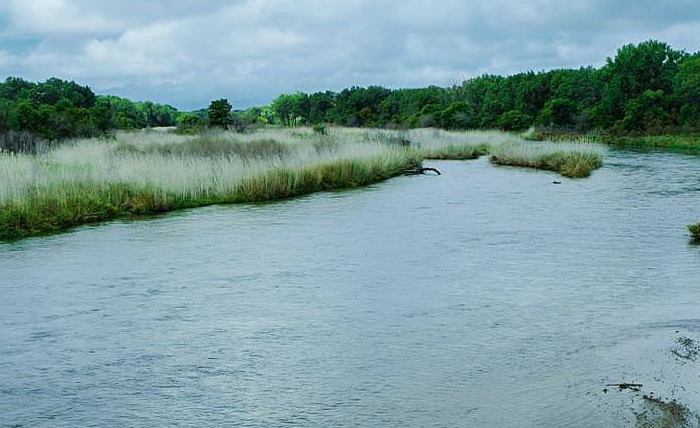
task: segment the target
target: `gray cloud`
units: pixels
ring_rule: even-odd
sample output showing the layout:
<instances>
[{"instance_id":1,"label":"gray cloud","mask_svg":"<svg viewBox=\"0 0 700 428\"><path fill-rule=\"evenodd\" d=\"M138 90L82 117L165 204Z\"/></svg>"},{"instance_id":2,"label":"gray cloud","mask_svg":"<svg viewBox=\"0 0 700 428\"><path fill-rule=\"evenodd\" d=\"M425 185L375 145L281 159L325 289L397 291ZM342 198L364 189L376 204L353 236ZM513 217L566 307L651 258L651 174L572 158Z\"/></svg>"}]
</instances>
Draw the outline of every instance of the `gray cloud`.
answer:
<instances>
[{"instance_id":1,"label":"gray cloud","mask_svg":"<svg viewBox=\"0 0 700 428\"><path fill-rule=\"evenodd\" d=\"M279 0L155 0L147 2L132 0L4 0L0 5L0 76L16 75L31 79L44 79L51 76L73 79L91 85L96 91L173 104L181 108L199 108L215 97L227 96L239 107L269 102L278 92L334 90L353 85L379 84L392 87L405 86L442 85L484 73L506 74L524 70L599 65L622 44L656 38L688 51L700 50L700 11L696 0L671 0L664 2L645 0L579 0L575 2L544 0L498 0L486 2L471 0L358 0L342 2L327 0L301 0L294 2Z\"/></svg>"}]
</instances>

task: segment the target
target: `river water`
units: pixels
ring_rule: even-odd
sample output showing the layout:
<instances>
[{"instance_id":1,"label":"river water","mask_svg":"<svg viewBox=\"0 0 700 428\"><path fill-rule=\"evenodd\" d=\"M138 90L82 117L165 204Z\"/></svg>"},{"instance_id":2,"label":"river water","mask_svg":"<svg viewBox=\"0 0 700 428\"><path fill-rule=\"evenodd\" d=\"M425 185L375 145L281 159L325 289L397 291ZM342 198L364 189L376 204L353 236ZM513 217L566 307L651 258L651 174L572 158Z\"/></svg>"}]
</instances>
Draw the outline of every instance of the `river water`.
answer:
<instances>
[{"instance_id":1,"label":"river water","mask_svg":"<svg viewBox=\"0 0 700 428\"><path fill-rule=\"evenodd\" d=\"M679 338L700 339L700 249L689 245L685 225L700 220L700 160L680 154L608 151L604 167L585 180L568 180L551 173L490 165L487 160L429 163L442 171L442 176L399 177L364 189L323 193L273 204L220 206L189 210L142 221L119 221L81 228L65 234L0 245L0 426L72 427L77 426L229 426L390 427L634 426L642 401L639 393L605 386L610 383L644 383L643 392L678 401L695 411L700 407L700 371L692 358L682 359L671 352Z\"/></svg>"}]
</instances>

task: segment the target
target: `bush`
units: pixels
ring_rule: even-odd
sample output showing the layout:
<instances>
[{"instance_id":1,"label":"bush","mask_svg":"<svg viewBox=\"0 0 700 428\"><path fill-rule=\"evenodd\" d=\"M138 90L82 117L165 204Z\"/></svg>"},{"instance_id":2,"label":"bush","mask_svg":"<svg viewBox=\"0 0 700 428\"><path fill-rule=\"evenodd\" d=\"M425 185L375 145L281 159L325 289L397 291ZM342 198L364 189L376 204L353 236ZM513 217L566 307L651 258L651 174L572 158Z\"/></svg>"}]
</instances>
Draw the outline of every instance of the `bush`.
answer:
<instances>
[{"instance_id":1,"label":"bush","mask_svg":"<svg viewBox=\"0 0 700 428\"><path fill-rule=\"evenodd\" d=\"M180 119L177 128L177 132L181 134L196 134L201 132L206 126L205 120L196 115L192 114L187 114Z\"/></svg>"},{"instance_id":2,"label":"bush","mask_svg":"<svg viewBox=\"0 0 700 428\"><path fill-rule=\"evenodd\" d=\"M531 125L532 121L531 117L523 113L518 110L512 110L502 114L498 119L498 124L499 128L508 131L521 131L527 129Z\"/></svg>"}]
</instances>

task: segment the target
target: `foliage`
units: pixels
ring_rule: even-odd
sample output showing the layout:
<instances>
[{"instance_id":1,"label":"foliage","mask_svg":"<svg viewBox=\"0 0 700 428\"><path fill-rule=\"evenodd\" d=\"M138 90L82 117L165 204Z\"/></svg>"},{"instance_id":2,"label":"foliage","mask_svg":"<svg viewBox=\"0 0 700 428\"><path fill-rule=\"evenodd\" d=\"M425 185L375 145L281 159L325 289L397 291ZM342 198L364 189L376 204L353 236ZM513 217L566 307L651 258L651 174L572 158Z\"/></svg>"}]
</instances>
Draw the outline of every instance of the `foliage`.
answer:
<instances>
[{"instance_id":1,"label":"foliage","mask_svg":"<svg viewBox=\"0 0 700 428\"><path fill-rule=\"evenodd\" d=\"M0 134L4 135L2 148L9 149L26 144L13 140L18 137L23 141L27 140L27 134L31 134L33 139L50 141L78 137L95 136L113 129L132 129L159 126L171 126L175 124L176 109L170 106L155 104L151 102L135 102L114 96L99 96L94 94L90 88L56 78L52 78L40 83L32 83L19 78L10 77L0 84Z\"/></svg>"},{"instance_id":2,"label":"foliage","mask_svg":"<svg viewBox=\"0 0 700 428\"><path fill-rule=\"evenodd\" d=\"M227 99L220 99L218 100L212 101L207 111L208 124L213 127L220 127L227 130L232 121L231 114L232 106Z\"/></svg>"},{"instance_id":3,"label":"foliage","mask_svg":"<svg viewBox=\"0 0 700 428\"><path fill-rule=\"evenodd\" d=\"M436 86L392 89L379 86L351 87L338 92L327 91L308 94L301 92L280 95L270 105L232 112L231 104L225 99L213 101L208 109L189 113L179 112L174 107L147 102L134 102L120 97L94 94L90 88L56 78L37 83L11 77L0 83L0 135L15 136L30 134L35 138L48 141L100 135L116 129L124 130L177 125L180 133L197 133L207 126L227 128L231 126L238 131L266 124L290 126L329 124L357 127L382 127L394 129L433 127L448 129L490 129L521 130L537 124L541 132L572 133L593 133L620 136L634 136L658 134L691 134L700 132L700 53L690 55L657 40L623 46L600 68L561 69L536 72L530 71L507 76L483 75L446 88ZM19 145L10 142L1 147L8 149Z\"/></svg>"},{"instance_id":4,"label":"foliage","mask_svg":"<svg viewBox=\"0 0 700 428\"><path fill-rule=\"evenodd\" d=\"M326 122L345 126L398 127L438 127L448 129L498 128L516 130L536 125L561 131L584 132L595 130L624 134L678 132L682 130L700 129L700 54L690 55L661 42L651 40L639 44L623 46L601 69L590 67L521 73L509 76L482 75L448 88L432 86L427 88L391 89L376 86L347 88L337 93L327 91L307 94L301 92L280 95L269 107L265 122L293 126Z\"/></svg>"},{"instance_id":5,"label":"foliage","mask_svg":"<svg viewBox=\"0 0 700 428\"><path fill-rule=\"evenodd\" d=\"M524 130L528 128L532 122L532 118L518 110L511 110L504 113L499 117L498 122L498 127L503 130L508 131L520 131Z\"/></svg>"},{"instance_id":6,"label":"foliage","mask_svg":"<svg viewBox=\"0 0 700 428\"><path fill-rule=\"evenodd\" d=\"M673 83L674 102L680 106L680 121L694 127L700 127L700 54L687 58L679 64L678 71L675 76Z\"/></svg>"},{"instance_id":7,"label":"foliage","mask_svg":"<svg viewBox=\"0 0 700 428\"><path fill-rule=\"evenodd\" d=\"M179 116L177 122L178 122L177 129L178 134L195 134L200 132L204 130L207 125L207 121L198 115L191 113L187 113Z\"/></svg>"}]
</instances>

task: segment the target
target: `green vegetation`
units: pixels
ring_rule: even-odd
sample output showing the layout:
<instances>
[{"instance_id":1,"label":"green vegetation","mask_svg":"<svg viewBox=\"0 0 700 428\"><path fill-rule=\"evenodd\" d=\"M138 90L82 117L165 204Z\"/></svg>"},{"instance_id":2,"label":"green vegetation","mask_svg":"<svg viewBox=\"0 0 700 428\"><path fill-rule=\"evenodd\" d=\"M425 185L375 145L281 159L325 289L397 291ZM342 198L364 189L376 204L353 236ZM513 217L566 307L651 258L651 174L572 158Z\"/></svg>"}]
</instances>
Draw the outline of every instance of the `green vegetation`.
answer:
<instances>
[{"instance_id":1,"label":"green vegetation","mask_svg":"<svg viewBox=\"0 0 700 428\"><path fill-rule=\"evenodd\" d=\"M621 147L629 147L646 148L670 150L691 154L700 154L700 134L692 135L675 135L668 134L662 135L617 136L617 137L605 135L600 137L600 141L610 145Z\"/></svg>"},{"instance_id":2,"label":"green vegetation","mask_svg":"<svg viewBox=\"0 0 700 428\"><path fill-rule=\"evenodd\" d=\"M215 127L220 127L227 130L231 122L231 114L232 106L227 99L220 99L212 102L207 110L207 116L210 126Z\"/></svg>"},{"instance_id":3,"label":"green vegetation","mask_svg":"<svg viewBox=\"0 0 700 428\"><path fill-rule=\"evenodd\" d=\"M472 159L489 152L502 156L508 150L526 152L522 146L543 145L522 140L513 135L499 132L451 132L428 129L405 131L387 131L352 128L326 128L323 135L310 128L264 128L254 133L212 132L191 136L151 131L119 133L112 139L97 138L81 140L55 147L40 155L0 152L0 241L60 231L78 225L126 216L165 212L177 209L213 204L266 201L296 196L322 190L362 186L398 175L427 158L444 159ZM569 159L585 156L590 148L551 142L557 149L537 149ZM549 168L574 177L572 162L566 161L563 167ZM523 161L522 166L536 166Z\"/></svg>"},{"instance_id":4,"label":"green vegetation","mask_svg":"<svg viewBox=\"0 0 700 428\"><path fill-rule=\"evenodd\" d=\"M491 148L491 160L494 164L527 167L558 172L564 176L572 178L581 178L588 177L592 171L602 166L602 154L595 146L587 143L542 143L536 144L523 145L505 144Z\"/></svg>"},{"instance_id":5,"label":"green vegetation","mask_svg":"<svg viewBox=\"0 0 700 428\"><path fill-rule=\"evenodd\" d=\"M490 148L488 145L449 145L438 149L425 149L421 151L422 154L425 159L444 160L461 160L476 159L483 155L487 154Z\"/></svg>"},{"instance_id":6,"label":"green vegetation","mask_svg":"<svg viewBox=\"0 0 700 428\"><path fill-rule=\"evenodd\" d=\"M192 112L179 112L172 107L146 102L134 102L114 96L97 96L88 87L53 78L41 83L33 83L17 78L9 78L0 84L0 149L36 152L38 146L50 146L53 142L71 138L97 136L112 131L176 125L180 134L199 134L209 127L232 128L239 132L258 124L287 126L316 125L319 132L325 123L353 127L378 127L390 129L404 129L432 127L446 129L498 129L517 132L536 126L533 137L594 135L603 142L626 145L679 149L700 153L700 53L691 54L675 49L664 43L652 40L635 45L625 45L600 68L586 67L535 72L531 71L508 76L483 75L446 88L434 86L424 88L390 89L379 86L351 87L338 92L297 93L280 95L268 106L233 111L227 99L214 100L208 108Z\"/></svg>"},{"instance_id":7,"label":"green vegetation","mask_svg":"<svg viewBox=\"0 0 700 428\"><path fill-rule=\"evenodd\" d=\"M338 92L297 93L280 95L268 108L251 109L247 112L249 120L257 115L260 122L290 126L307 124L332 123L344 126L385 127L437 127L447 129L487 129L522 130L532 126L551 132L566 132L583 133L592 131L616 135L686 134L700 129L700 53L691 54L673 49L667 44L656 41L649 41L638 44L624 46L598 70L592 67L521 73L506 77L489 75L474 78L448 88L435 87L392 90L378 86L352 87Z\"/></svg>"},{"instance_id":8,"label":"green vegetation","mask_svg":"<svg viewBox=\"0 0 700 428\"><path fill-rule=\"evenodd\" d=\"M691 243L696 244L700 244L700 223L688 226L691 236Z\"/></svg>"},{"instance_id":9,"label":"green vegetation","mask_svg":"<svg viewBox=\"0 0 700 428\"><path fill-rule=\"evenodd\" d=\"M17 78L10 77L0 84L0 134L4 135L0 142L0 148L17 151L21 150L32 151L37 139L54 140L77 137L86 137L99 135L110 129L132 129L175 125L178 114L176 108L147 102L134 102L114 96L96 96L90 88L75 83L53 78L41 83L33 83Z\"/></svg>"}]
</instances>

